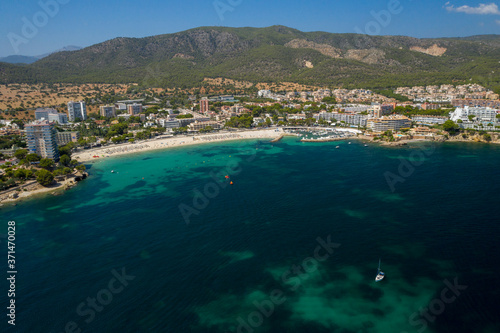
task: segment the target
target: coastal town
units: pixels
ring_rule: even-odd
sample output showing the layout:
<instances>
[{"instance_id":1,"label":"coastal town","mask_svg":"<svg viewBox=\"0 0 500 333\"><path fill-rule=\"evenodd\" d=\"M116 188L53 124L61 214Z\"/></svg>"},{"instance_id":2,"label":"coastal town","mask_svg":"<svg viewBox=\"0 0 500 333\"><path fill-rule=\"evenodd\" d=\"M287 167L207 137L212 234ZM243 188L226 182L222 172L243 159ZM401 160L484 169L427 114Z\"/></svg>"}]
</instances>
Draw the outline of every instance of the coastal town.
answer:
<instances>
[{"instance_id":1,"label":"coastal town","mask_svg":"<svg viewBox=\"0 0 500 333\"><path fill-rule=\"evenodd\" d=\"M46 191L52 188L69 188L87 176L84 163L96 159L148 150L217 141L257 138L278 139L285 135L297 135L303 142L332 141L357 138L389 145L400 145L416 140L498 142L500 126L500 102L499 95L477 84L455 86L449 85L405 88L399 87L384 95L367 89L319 89L311 91L285 91L279 92L263 89L254 94L197 95L189 94L176 96L146 91L132 99L119 99L122 95L99 95L81 100L30 109L5 110L0 115L0 135L2 147L0 151L0 200L14 200L34 191ZM28 117L15 117L21 113Z\"/></svg>"},{"instance_id":2,"label":"coastal town","mask_svg":"<svg viewBox=\"0 0 500 333\"><path fill-rule=\"evenodd\" d=\"M497 204L500 182L495 181L500 160L500 1L264 1L83 1L41 0L3 2L0 46L0 213L3 218L0 241L5 252L4 332L105 333L471 333L500 333L498 302L500 275L500 223L491 210Z\"/></svg>"}]
</instances>

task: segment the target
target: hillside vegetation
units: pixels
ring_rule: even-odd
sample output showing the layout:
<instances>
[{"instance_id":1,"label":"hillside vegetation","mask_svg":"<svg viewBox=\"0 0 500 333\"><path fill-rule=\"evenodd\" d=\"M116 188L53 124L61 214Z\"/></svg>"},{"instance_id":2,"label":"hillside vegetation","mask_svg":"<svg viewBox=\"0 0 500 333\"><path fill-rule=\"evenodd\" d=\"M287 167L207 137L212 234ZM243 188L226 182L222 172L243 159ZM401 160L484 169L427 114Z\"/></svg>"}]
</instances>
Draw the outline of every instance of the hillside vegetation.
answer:
<instances>
[{"instance_id":1,"label":"hillside vegetation","mask_svg":"<svg viewBox=\"0 0 500 333\"><path fill-rule=\"evenodd\" d=\"M398 86L475 82L497 90L500 86L500 35L476 36L465 38L420 39L401 36L372 36L353 34L338 34L322 32L303 32L283 26L273 26L265 28L244 28L202 27L177 33L141 38L117 38L76 51L58 52L29 65L20 65L0 63L0 83L50 83L57 82L80 83L136 83L151 87L202 87L204 78L224 78L254 82L278 82L283 81L314 85L377 88L388 88Z\"/></svg>"}]
</instances>

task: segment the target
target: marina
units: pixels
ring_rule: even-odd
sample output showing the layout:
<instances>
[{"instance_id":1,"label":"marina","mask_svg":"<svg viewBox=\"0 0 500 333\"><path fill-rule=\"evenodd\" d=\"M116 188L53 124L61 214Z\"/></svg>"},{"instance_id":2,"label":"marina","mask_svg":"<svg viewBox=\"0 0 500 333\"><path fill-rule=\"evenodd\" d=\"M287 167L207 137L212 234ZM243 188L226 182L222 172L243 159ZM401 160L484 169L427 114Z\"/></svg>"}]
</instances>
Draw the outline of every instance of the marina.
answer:
<instances>
[{"instance_id":1,"label":"marina","mask_svg":"<svg viewBox=\"0 0 500 333\"><path fill-rule=\"evenodd\" d=\"M316 127L298 128L288 127L284 128L284 132L290 135L297 136L303 142L322 142L339 141L344 140L350 138L355 138L363 132L355 129L341 128L330 128Z\"/></svg>"}]
</instances>

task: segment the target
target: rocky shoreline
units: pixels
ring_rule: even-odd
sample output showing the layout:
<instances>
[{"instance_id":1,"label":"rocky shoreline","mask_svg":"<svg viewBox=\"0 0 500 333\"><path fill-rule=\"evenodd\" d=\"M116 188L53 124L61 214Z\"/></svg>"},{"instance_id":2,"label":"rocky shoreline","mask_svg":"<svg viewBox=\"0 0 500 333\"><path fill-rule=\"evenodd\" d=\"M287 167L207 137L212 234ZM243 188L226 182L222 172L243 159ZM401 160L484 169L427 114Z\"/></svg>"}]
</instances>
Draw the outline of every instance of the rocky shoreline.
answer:
<instances>
[{"instance_id":1,"label":"rocky shoreline","mask_svg":"<svg viewBox=\"0 0 500 333\"><path fill-rule=\"evenodd\" d=\"M371 139L370 141L377 143L377 142L384 146L402 146L406 145L410 143L421 142L436 142L440 143L447 142L473 143L481 143L500 144L500 134L492 134L490 133L492 141L485 140L481 135L470 135L464 138L462 135L451 136L447 136L441 135L430 137L425 138L419 137L417 138L403 139L390 142L388 141L380 141Z\"/></svg>"},{"instance_id":2,"label":"rocky shoreline","mask_svg":"<svg viewBox=\"0 0 500 333\"><path fill-rule=\"evenodd\" d=\"M0 193L0 204L9 203L14 203L23 199L29 198L38 194L46 194L51 192L62 191L67 190L77 185L78 182L89 176L86 172L85 173L64 179L57 180L55 183L49 186L45 187L39 184L35 181L30 183L19 186L17 188L9 189Z\"/></svg>"}]
</instances>

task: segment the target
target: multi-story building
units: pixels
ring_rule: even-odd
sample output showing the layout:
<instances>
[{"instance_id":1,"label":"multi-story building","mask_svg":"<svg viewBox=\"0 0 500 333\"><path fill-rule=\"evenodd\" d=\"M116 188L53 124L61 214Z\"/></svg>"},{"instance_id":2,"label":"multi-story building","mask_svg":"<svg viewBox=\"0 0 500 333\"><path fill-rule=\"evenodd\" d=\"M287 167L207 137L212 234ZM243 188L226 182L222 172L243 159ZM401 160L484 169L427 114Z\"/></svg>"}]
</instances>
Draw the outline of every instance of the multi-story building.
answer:
<instances>
[{"instance_id":1,"label":"multi-story building","mask_svg":"<svg viewBox=\"0 0 500 333\"><path fill-rule=\"evenodd\" d=\"M429 125L429 126L437 124L443 124L447 119L448 121L448 117L439 116L421 115L415 115L411 117L413 122L414 121L418 124L425 125Z\"/></svg>"},{"instance_id":2,"label":"multi-story building","mask_svg":"<svg viewBox=\"0 0 500 333\"><path fill-rule=\"evenodd\" d=\"M59 112L55 109L51 108L37 108L35 111L35 119L38 120L48 120L49 118L49 114L56 114Z\"/></svg>"},{"instance_id":3,"label":"multi-story building","mask_svg":"<svg viewBox=\"0 0 500 333\"><path fill-rule=\"evenodd\" d=\"M388 130L397 131L406 128L410 128L412 122L410 118L404 116L398 115L392 116L383 116L379 118L373 119L369 119L367 122L367 127L375 132L384 132Z\"/></svg>"},{"instance_id":4,"label":"multi-story building","mask_svg":"<svg viewBox=\"0 0 500 333\"><path fill-rule=\"evenodd\" d=\"M421 109L426 110L433 110L440 109L440 105L439 104L427 103L428 102L421 104Z\"/></svg>"},{"instance_id":5,"label":"multi-story building","mask_svg":"<svg viewBox=\"0 0 500 333\"><path fill-rule=\"evenodd\" d=\"M195 122L195 118L180 118L182 119L177 119L178 123L179 121L180 127L185 127L194 122Z\"/></svg>"},{"instance_id":6,"label":"multi-story building","mask_svg":"<svg viewBox=\"0 0 500 333\"><path fill-rule=\"evenodd\" d=\"M480 99L454 99L451 104L455 107L463 107L467 106L472 107L485 107L496 108L500 108L500 100Z\"/></svg>"},{"instance_id":7,"label":"multi-story building","mask_svg":"<svg viewBox=\"0 0 500 333\"><path fill-rule=\"evenodd\" d=\"M219 129L222 127L221 126L218 122L212 121L206 121L200 122L196 121L188 125L189 130L196 131L203 129L209 126L213 128L214 129Z\"/></svg>"},{"instance_id":8,"label":"multi-story building","mask_svg":"<svg viewBox=\"0 0 500 333\"><path fill-rule=\"evenodd\" d=\"M116 107L113 105L108 105L104 106L100 106L100 115L104 117L115 117L116 115Z\"/></svg>"},{"instance_id":9,"label":"multi-story building","mask_svg":"<svg viewBox=\"0 0 500 333\"><path fill-rule=\"evenodd\" d=\"M139 104L135 103L127 106L127 108L128 114L132 115L136 115L141 113L143 109L143 108L142 104Z\"/></svg>"},{"instance_id":10,"label":"multi-story building","mask_svg":"<svg viewBox=\"0 0 500 333\"><path fill-rule=\"evenodd\" d=\"M68 103L68 117L70 122L78 121L79 120L83 121L87 119L87 116L86 105L84 101L74 102L72 101Z\"/></svg>"},{"instance_id":11,"label":"multi-story building","mask_svg":"<svg viewBox=\"0 0 500 333\"><path fill-rule=\"evenodd\" d=\"M64 124L68 123L68 119L67 115L63 113L58 113L57 109L49 108L39 108L35 110L35 119L38 120L47 120L50 122L56 122L60 124Z\"/></svg>"},{"instance_id":12,"label":"multi-story building","mask_svg":"<svg viewBox=\"0 0 500 333\"><path fill-rule=\"evenodd\" d=\"M209 111L209 102L208 98L202 98L200 101L200 112L203 113L208 113Z\"/></svg>"},{"instance_id":13,"label":"multi-story building","mask_svg":"<svg viewBox=\"0 0 500 333\"><path fill-rule=\"evenodd\" d=\"M357 114L351 113L332 113L332 117L339 122L343 122L347 124L359 126L364 127L368 126L367 125L368 116L366 115Z\"/></svg>"},{"instance_id":14,"label":"multi-story building","mask_svg":"<svg viewBox=\"0 0 500 333\"><path fill-rule=\"evenodd\" d=\"M128 110L127 109L127 105L128 104L124 103L117 102L116 104L116 108L117 108L122 111Z\"/></svg>"},{"instance_id":15,"label":"multi-story building","mask_svg":"<svg viewBox=\"0 0 500 333\"><path fill-rule=\"evenodd\" d=\"M354 125L364 127L367 125L368 116L354 113L346 113L326 112L323 111L313 117L318 120L321 119L328 121L336 121L345 123L350 125Z\"/></svg>"},{"instance_id":16,"label":"multi-story building","mask_svg":"<svg viewBox=\"0 0 500 333\"><path fill-rule=\"evenodd\" d=\"M157 124L168 129L181 127L180 126L180 124L179 120L173 119L157 118L159 119L156 119Z\"/></svg>"},{"instance_id":17,"label":"multi-story building","mask_svg":"<svg viewBox=\"0 0 500 333\"><path fill-rule=\"evenodd\" d=\"M70 142L77 142L79 138L79 132L57 132L56 135L56 139L58 146L63 146Z\"/></svg>"},{"instance_id":18,"label":"multi-story building","mask_svg":"<svg viewBox=\"0 0 500 333\"><path fill-rule=\"evenodd\" d=\"M58 113L54 114L49 114L48 117L48 121L51 122L55 122L61 124L67 124L68 122L68 117L66 114L62 113Z\"/></svg>"},{"instance_id":19,"label":"multi-story building","mask_svg":"<svg viewBox=\"0 0 500 333\"><path fill-rule=\"evenodd\" d=\"M351 105L349 106L344 107L346 108L342 108L342 111L350 113L354 113L369 112L367 111L371 108L369 106L365 105L359 105L353 106L355 105Z\"/></svg>"},{"instance_id":20,"label":"multi-story building","mask_svg":"<svg viewBox=\"0 0 500 333\"><path fill-rule=\"evenodd\" d=\"M377 105L372 105L371 109L374 118L379 118L385 115L387 115L391 113L394 109L394 105L390 104L385 104L379 105L381 104L375 104Z\"/></svg>"},{"instance_id":21,"label":"multi-story building","mask_svg":"<svg viewBox=\"0 0 500 333\"><path fill-rule=\"evenodd\" d=\"M452 112L450 114L450 119L456 122L456 121L460 120L465 121L469 121L469 116L473 116L475 121L496 121L497 114L500 114L500 110L494 109L487 107L472 107L466 106L462 108L461 107L457 108Z\"/></svg>"},{"instance_id":22,"label":"multi-story building","mask_svg":"<svg viewBox=\"0 0 500 333\"><path fill-rule=\"evenodd\" d=\"M39 155L43 158L49 158L58 161L59 159L58 147L56 135L56 130L53 123L52 123L47 120L42 120L31 124L25 125L25 131L27 140L28 150L31 153L35 153Z\"/></svg>"}]
</instances>

